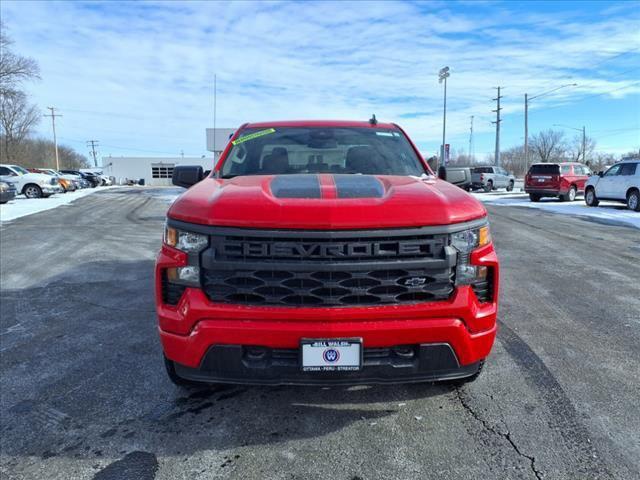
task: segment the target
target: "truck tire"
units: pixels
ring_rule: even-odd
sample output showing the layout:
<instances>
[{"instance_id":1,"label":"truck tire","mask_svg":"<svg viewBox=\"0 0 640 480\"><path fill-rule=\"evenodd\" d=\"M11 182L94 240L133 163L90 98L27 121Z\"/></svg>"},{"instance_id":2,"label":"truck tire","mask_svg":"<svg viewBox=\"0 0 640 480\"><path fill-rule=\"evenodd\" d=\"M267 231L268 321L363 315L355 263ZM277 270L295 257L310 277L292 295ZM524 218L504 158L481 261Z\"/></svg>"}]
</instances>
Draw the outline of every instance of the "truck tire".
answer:
<instances>
[{"instance_id":1,"label":"truck tire","mask_svg":"<svg viewBox=\"0 0 640 480\"><path fill-rule=\"evenodd\" d=\"M201 386L202 384L198 382L191 381L183 378L178 375L175 370L174 362L165 357L164 358L164 362L167 374L171 382L175 385L183 388L187 388Z\"/></svg>"},{"instance_id":2,"label":"truck tire","mask_svg":"<svg viewBox=\"0 0 640 480\"><path fill-rule=\"evenodd\" d=\"M592 187L588 187L585 193L585 197L584 197L586 205L590 207L596 207L599 205L599 201L595 193L595 189Z\"/></svg>"},{"instance_id":3,"label":"truck tire","mask_svg":"<svg viewBox=\"0 0 640 480\"><path fill-rule=\"evenodd\" d=\"M43 194L42 190L38 185L34 184L27 184L23 189L22 193L24 194L26 198L42 198Z\"/></svg>"},{"instance_id":4,"label":"truck tire","mask_svg":"<svg viewBox=\"0 0 640 480\"><path fill-rule=\"evenodd\" d=\"M492 180L488 180L486 185L484 187L484 192L489 192L493 190L493 182Z\"/></svg>"},{"instance_id":5,"label":"truck tire","mask_svg":"<svg viewBox=\"0 0 640 480\"><path fill-rule=\"evenodd\" d=\"M530 201L535 202L539 202L541 197L539 195L533 194L529 194Z\"/></svg>"},{"instance_id":6,"label":"truck tire","mask_svg":"<svg viewBox=\"0 0 640 480\"><path fill-rule=\"evenodd\" d=\"M571 186L568 192L565 194L559 196L560 201L564 202L567 201L571 202L575 200L577 192L576 188L575 186Z\"/></svg>"},{"instance_id":7,"label":"truck tire","mask_svg":"<svg viewBox=\"0 0 640 480\"><path fill-rule=\"evenodd\" d=\"M627 195L627 207L633 211L640 212L640 192L636 189L632 189Z\"/></svg>"},{"instance_id":8,"label":"truck tire","mask_svg":"<svg viewBox=\"0 0 640 480\"><path fill-rule=\"evenodd\" d=\"M513 191L514 187L514 181L510 181L507 187L506 186L506 191L509 192Z\"/></svg>"}]
</instances>

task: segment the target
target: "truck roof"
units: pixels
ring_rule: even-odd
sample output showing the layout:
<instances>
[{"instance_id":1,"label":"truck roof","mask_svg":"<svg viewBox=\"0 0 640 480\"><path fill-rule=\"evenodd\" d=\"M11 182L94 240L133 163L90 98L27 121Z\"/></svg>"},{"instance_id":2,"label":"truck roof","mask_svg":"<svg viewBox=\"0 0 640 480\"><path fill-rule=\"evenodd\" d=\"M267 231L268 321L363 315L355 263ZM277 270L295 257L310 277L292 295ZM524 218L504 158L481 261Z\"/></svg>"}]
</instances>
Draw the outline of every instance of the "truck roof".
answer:
<instances>
[{"instance_id":1,"label":"truck roof","mask_svg":"<svg viewBox=\"0 0 640 480\"><path fill-rule=\"evenodd\" d=\"M398 128L395 124L389 123L380 123L372 124L368 121L329 120L290 120L286 121L258 122L245 124L242 128L258 128L281 127L353 127L387 129L398 130Z\"/></svg>"}]
</instances>

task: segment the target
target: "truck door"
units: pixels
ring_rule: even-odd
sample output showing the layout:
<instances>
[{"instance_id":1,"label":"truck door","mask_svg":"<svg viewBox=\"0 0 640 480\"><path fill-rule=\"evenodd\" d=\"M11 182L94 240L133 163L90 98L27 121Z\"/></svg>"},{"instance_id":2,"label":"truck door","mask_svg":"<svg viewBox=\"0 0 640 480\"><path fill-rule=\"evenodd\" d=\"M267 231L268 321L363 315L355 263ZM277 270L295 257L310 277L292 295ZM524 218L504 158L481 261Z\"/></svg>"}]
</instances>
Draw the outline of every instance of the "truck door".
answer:
<instances>
[{"instance_id":1,"label":"truck door","mask_svg":"<svg viewBox=\"0 0 640 480\"><path fill-rule=\"evenodd\" d=\"M596 196L603 198L616 198L612 196L615 190L615 186L617 181L617 177L620 171L622 164L618 164L611 167L605 172L603 176L598 182L596 186Z\"/></svg>"},{"instance_id":2,"label":"truck door","mask_svg":"<svg viewBox=\"0 0 640 480\"><path fill-rule=\"evenodd\" d=\"M630 162L622 164L619 174L617 176L617 181L615 187L615 191L612 192L612 198L621 199L626 199L626 193L634 184L637 180L637 173L638 164Z\"/></svg>"}]
</instances>

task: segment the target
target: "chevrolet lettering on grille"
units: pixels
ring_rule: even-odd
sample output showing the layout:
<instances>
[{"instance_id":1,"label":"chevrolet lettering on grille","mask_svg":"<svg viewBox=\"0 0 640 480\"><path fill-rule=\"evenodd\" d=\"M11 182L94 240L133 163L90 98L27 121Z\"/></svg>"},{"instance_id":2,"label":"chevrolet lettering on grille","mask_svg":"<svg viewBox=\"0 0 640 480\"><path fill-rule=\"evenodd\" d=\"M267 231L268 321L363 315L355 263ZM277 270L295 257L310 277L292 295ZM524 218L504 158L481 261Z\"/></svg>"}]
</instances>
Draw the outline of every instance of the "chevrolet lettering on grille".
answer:
<instances>
[{"instance_id":1,"label":"chevrolet lettering on grille","mask_svg":"<svg viewBox=\"0 0 640 480\"><path fill-rule=\"evenodd\" d=\"M416 240L408 241L380 242L306 242L302 243L292 242L227 242L222 247L222 253L229 256L266 257L291 258L371 257L382 256L426 256L430 254L430 241Z\"/></svg>"}]
</instances>

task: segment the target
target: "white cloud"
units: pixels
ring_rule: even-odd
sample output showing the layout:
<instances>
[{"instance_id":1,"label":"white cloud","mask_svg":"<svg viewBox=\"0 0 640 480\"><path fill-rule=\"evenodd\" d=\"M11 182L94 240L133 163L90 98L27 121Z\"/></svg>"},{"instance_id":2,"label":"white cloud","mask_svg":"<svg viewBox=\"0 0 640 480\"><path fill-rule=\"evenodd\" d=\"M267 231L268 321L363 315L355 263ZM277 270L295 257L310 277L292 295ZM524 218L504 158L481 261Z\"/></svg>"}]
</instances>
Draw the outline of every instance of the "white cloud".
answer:
<instances>
[{"instance_id":1,"label":"white cloud","mask_svg":"<svg viewBox=\"0 0 640 480\"><path fill-rule=\"evenodd\" d=\"M611 93L612 97L639 93L638 74L622 76L605 61L597 71L592 66L616 54L640 46L639 19L631 7L597 17L596 12L534 13L513 9L516 4L482 5L419 4L390 2L250 3L195 2L115 3L46 3L2 2L2 14L19 51L35 57L41 64L43 81L32 88L39 105L57 105L65 115L60 124L61 137L79 141L99 135L104 144L159 151L200 154L204 147L204 128L212 123L212 82L214 73L218 73L218 126L236 126L246 121L295 118L368 118L374 111L380 119L400 122L425 149L435 150L440 138L442 92L435 73L444 64L451 66L448 129L451 138L467 135L470 114L477 116L476 132L491 132L493 86L505 85L504 115L521 113L523 92L538 92L563 83L577 82L582 86L536 102L532 107L576 101L580 96ZM411 112L426 112L407 119Z\"/></svg>"}]
</instances>

